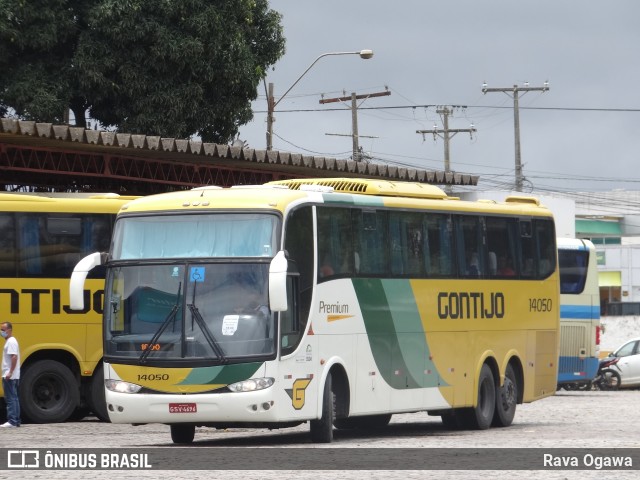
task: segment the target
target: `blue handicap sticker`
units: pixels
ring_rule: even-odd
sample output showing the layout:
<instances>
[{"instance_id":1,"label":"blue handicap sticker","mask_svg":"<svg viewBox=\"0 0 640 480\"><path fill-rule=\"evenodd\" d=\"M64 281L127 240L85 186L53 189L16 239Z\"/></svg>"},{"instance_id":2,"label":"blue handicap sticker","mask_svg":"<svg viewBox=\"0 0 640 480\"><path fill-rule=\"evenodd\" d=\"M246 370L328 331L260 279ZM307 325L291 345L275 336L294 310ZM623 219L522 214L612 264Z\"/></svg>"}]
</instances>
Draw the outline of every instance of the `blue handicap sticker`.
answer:
<instances>
[{"instance_id":1,"label":"blue handicap sticker","mask_svg":"<svg viewBox=\"0 0 640 480\"><path fill-rule=\"evenodd\" d=\"M199 267L191 267L190 274L190 281L193 282L204 282L205 280L205 268L201 266Z\"/></svg>"}]
</instances>

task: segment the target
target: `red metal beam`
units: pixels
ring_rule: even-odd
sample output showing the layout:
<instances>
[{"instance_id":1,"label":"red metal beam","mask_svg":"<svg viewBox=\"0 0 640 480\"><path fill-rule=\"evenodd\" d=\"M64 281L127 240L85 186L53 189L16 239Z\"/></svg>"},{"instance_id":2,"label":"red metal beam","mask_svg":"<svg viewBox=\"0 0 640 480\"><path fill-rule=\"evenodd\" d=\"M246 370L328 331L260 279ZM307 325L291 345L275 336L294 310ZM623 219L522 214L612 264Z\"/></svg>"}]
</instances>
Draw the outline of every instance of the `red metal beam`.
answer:
<instances>
[{"instance_id":1,"label":"red metal beam","mask_svg":"<svg viewBox=\"0 0 640 480\"><path fill-rule=\"evenodd\" d=\"M189 188L204 185L230 186L240 184L260 184L277 179L294 178L290 173L275 170L273 166L269 169L242 168L220 165L211 160L207 163L193 163L120 155L109 153L99 154L86 152L22 146L20 145L0 144L0 182L6 185L15 182L32 185L33 180L38 180L39 186L53 188L64 184L67 190L70 182L94 185L118 184L129 189L135 185L136 193L144 194L163 190L151 186L164 185L164 191L170 185L172 189Z\"/></svg>"}]
</instances>

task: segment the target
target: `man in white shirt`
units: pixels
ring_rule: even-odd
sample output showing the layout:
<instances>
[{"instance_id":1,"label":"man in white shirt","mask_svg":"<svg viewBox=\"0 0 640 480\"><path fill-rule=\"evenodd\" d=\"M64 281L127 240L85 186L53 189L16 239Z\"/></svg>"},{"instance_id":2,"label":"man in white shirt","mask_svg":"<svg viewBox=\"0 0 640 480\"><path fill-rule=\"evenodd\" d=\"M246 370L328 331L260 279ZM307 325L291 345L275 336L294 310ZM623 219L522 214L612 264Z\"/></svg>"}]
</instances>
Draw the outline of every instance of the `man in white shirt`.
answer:
<instances>
[{"instance_id":1,"label":"man in white shirt","mask_svg":"<svg viewBox=\"0 0 640 480\"><path fill-rule=\"evenodd\" d=\"M0 332L5 341L2 359L2 384L4 392L4 397L7 409L7 422L1 425L0 428L11 428L20 427L20 408L18 392L20 373L20 358L19 345L17 340L12 333L12 324L9 322L3 322L0 326Z\"/></svg>"}]
</instances>

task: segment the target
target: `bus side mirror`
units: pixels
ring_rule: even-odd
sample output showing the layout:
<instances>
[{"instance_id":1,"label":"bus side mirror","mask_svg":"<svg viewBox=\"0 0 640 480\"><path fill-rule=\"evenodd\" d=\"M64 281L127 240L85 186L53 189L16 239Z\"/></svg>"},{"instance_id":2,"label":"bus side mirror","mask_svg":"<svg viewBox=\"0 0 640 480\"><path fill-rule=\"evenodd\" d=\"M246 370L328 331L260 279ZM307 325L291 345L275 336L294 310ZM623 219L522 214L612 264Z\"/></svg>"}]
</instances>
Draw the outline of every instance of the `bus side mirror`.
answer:
<instances>
[{"instance_id":1,"label":"bus side mirror","mask_svg":"<svg viewBox=\"0 0 640 480\"><path fill-rule=\"evenodd\" d=\"M103 264L107 254L101 254L100 251L89 255L80 260L75 266L71 276L69 291L70 299L69 308L72 310L84 310L84 284L89 271L95 267Z\"/></svg>"},{"instance_id":2,"label":"bus side mirror","mask_svg":"<svg viewBox=\"0 0 640 480\"><path fill-rule=\"evenodd\" d=\"M286 286L288 263L284 251L280 250L275 256L270 263L269 272L269 297L270 309L274 312L287 311L288 307Z\"/></svg>"}]
</instances>

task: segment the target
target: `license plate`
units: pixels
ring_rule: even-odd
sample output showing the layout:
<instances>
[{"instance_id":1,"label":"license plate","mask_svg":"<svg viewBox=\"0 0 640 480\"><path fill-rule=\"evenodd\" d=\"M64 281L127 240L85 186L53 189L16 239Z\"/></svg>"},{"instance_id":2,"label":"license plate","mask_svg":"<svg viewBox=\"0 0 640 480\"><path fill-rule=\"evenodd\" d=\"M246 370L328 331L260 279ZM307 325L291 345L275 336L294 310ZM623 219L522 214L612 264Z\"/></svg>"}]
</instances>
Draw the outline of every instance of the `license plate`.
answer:
<instances>
[{"instance_id":1,"label":"license plate","mask_svg":"<svg viewBox=\"0 0 640 480\"><path fill-rule=\"evenodd\" d=\"M169 413L197 413L197 403L169 403Z\"/></svg>"}]
</instances>

